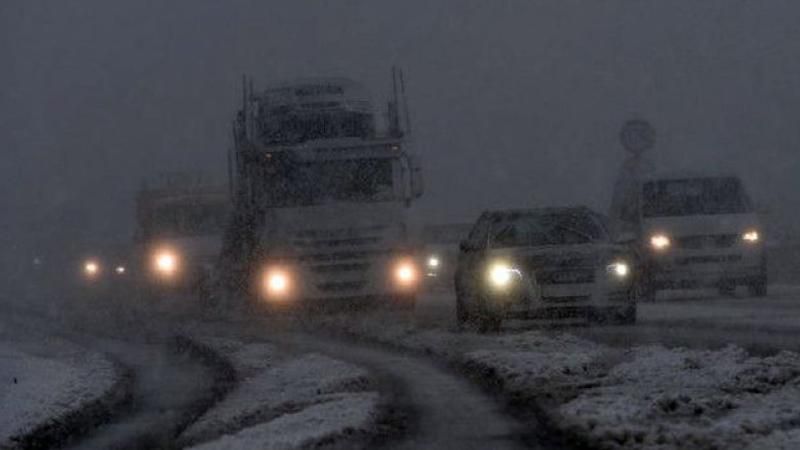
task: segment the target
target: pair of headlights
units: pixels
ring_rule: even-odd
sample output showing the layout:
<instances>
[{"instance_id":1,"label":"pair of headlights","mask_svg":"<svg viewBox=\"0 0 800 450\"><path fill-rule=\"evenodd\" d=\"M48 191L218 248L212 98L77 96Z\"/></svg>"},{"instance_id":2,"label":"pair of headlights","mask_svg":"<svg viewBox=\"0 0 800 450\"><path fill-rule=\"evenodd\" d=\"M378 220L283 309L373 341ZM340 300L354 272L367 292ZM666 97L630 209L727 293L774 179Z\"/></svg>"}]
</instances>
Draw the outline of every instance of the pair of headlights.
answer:
<instances>
[{"instance_id":1,"label":"pair of headlights","mask_svg":"<svg viewBox=\"0 0 800 450\"><path fill-rule=\"evenodd\" d=\"M86 277L90 279L94 279L99 277L103 271L102 265L98 260L91 259L84 262L83 268L83 272ZM114 268L114 272L118 275L124 275L128 269L123 265L118 265Z\"/></svg>"},{"instance_id":2,"label":"pair of headlights","mask_svg":"<svg viewBox=\"0 0 800 450\"><path fill-rule=\"evenodd\" d=\"M277 300L284 300L289 298L296 292L298 280L296 272L289 267L281 266L272 266L264 270L261 280L261 289L263 293L268 299ZM392 264L390 277L395 288L402 291L412 289L417 286L419 278L419 270L416 263L410 259L402 259Z\"/></svg>"},{"instance_id":3,"label":"pair of headlights","mask_svg":"<svg viewBox=\"0 0 800 450\"><path fill-rule=\"evenodd\" d=\"M657 251L664 251L671 247L672 243L670 237L663 233L658 233L651 236L650 241L650 246ZM741 240L746 243L751 244L755 244L759 242L761 238L758 230L750 229L741 234Z\"/></svg>"},{"instance_id":4,"label":"pair of headlights","mask_svg":"<svg viewBox=\"0 0 800 450\"><path fill-rule=\"evenodd\" d=\"M486 275L490 286L496 289L501 290L507 289L519 280L523 279L523 272L518 267L506 262L499 261L490 265ZM630 276L631 270L629 263L620 260L609 263L606 267L606 272L615 279L624 280Z\"/></svg>"}]
</instances>

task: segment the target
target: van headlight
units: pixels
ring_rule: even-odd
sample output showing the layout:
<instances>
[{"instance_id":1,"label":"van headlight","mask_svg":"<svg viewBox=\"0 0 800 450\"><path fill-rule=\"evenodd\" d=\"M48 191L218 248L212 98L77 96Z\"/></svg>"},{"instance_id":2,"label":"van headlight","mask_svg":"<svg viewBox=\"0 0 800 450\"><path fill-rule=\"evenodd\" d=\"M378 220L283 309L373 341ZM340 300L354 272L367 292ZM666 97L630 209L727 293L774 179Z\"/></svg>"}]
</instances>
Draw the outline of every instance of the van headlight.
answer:
<instances>
[{"instance_id":1,"label":"van headlight","mask_svg":"<svg viewBox=\"0 0 800 450\"><path fill-rule=\"evenodd\" d=\"M497 289L504 289L511 285L515 279L521 278L521 271L517 268L506 262L496 262L489 266L488 275L488 280L491 286Z\"/></svg>"},{"instance_id":2,"label":"van headlight","mask_svg":"<svg viewBox=\"0 0 800 450\"><path fill-rule=\"evenodd\" d=\"M663 234L656 234L650 237L650 244L652 248L656 250L661 251L665 250L671 246L671 240L667 235Z\"/></svg>"},{"instance_id":3,"label":"van headlight","mask_svg":"<svg viewBox=\"0 0 800 450\"><path fill-rule=\"evenodd\" d=\"M759 242L760 240L760 235L758 231L754 229L750 230L749 230L742 234L742 238L745 242L753 244Z\"/></svg>"},{"instance_id":4,"label":"van headlight","mask_svg":"<svg viewBox=\"0 0 800 450\"><path fill-rule=\"evenodd\" d=\"M626 279L630 276L631 272L631 267L627 262L621 261L616 261L607 265L606 268L607 273L614 278L619 279Z\"/></svg>"}]
</instances>

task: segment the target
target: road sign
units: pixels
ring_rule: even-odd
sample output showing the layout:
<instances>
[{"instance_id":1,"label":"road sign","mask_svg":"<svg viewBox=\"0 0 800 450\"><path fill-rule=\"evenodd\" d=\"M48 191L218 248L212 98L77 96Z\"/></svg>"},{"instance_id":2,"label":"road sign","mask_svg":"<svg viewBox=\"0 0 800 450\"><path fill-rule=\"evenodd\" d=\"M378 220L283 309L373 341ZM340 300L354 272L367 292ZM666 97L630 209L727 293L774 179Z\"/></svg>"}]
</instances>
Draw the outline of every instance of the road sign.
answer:
<instances>
[{"instance_id":1,"label":"road sign","mask_svg":"<svg viewBox=\"0 0 800 450\"><path fill-rule=\"evenodd\" d=\"M623 126L620 132L620 140L624 148L628 151L636 155L640 154L654 146L656 138L656 132L654 128L648 121L640 119L634 119L626 122Z\"/></svg>"}]
</instances>

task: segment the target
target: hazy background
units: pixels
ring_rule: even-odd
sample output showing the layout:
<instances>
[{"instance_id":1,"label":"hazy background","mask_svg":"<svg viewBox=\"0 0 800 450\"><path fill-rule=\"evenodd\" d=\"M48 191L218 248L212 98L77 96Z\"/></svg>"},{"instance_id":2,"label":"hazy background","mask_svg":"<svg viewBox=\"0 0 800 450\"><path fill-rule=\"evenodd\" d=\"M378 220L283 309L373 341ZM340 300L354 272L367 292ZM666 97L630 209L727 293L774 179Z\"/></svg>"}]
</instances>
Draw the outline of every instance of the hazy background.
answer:
<instances>
[{"instance_id":1,"label":"hazy background","mask_svg":"<svg viewBox=\"0 0 800 450\"><path fill-rule=\"evenodd\" d=\"M428 192L418 206L421 217L436 222L469 220L488 207L583 203L606 210L615 173L624 156L616 137L622 121L635 115L651 119L660 134L654 156L661 167L707 167L741 172L779 230L794 229L800 192L800 57L800 4L794 1L447 1L146 1L3 1L0 5L0 241L5 256L69 244L78 247L88 237L128 240L133 230L133 196L142 178L166 169L203 169L224 178L230 123L239 98L240 75L249 73L258 83L314 75L344 75L367 83L380 110L389 91L389 70L393 63L405 68L417 148L424 158Z\"/></svg>"}]
</instances>

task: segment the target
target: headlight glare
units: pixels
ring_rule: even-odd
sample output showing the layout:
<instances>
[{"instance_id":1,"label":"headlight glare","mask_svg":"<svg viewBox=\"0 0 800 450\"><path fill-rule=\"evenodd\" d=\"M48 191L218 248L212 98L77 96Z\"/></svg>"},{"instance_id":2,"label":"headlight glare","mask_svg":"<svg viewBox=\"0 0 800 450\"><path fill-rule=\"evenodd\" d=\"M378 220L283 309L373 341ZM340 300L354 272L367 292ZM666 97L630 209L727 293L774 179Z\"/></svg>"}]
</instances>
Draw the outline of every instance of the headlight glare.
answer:
<instances>
[{"instance_id":1,"label":"headlight glare","mask_svg":"<svg viewBox=\"0 0 800 450\"><path fill-rule=\"evenodd\" d=\"M617 278L622 279L627 278L630 274L631 270L630 266L627 262L621 261L617 261L609 264L606 268L607 272L611 275Z\"/></svg>"},{"instance_id":2,"label":"headlight glare","mask_svg":"<svg viewBox=\"0 0 800 450\"><path fill-rule=\"evenodd\" d=\"M501 289L509 286L515 278L522 276L519 270L507 263L502 262L498 262L491 265L488 272L489 281L493 287Z\"/></svg>"},{"instance_id":3,"label":"headlight glare","mask_svg":"<svg viewBox=\"0 0 800 450\"><path fill-rule=\"evenodd\" d=\"M664 234L655 234L650 239L650 243L652 247L656 250L664 250L671 246L671 241L669 237Z\"/></svg>"},{"instance_id":4,"label":"headlight glare","mask_svg":"<svg viewBox=\"0 0 800 450\"><path fill-rule=\"evenodd\" d=\"M412 261L406 260L398 262L394 269L394 276L395 280L399 286L404 287L412 286L416 283L418 276L418 271L416 266Z\"/></svg>"},{"instance_id":5,"label":"headlight glare","mask_svg":"<svg viewBox=\"0 0 800 450\"><path fill-rule=\"evenodd\" d=\"M760 235L758 231L756 230L749 230L744 233L743 232L742 239L746 242L751 243L755 243L759 241L760 239Z\"/></svg>"},{"instance_id":6,"label":"headlight glare","mask_svg":"<svg viewBox=\"0 0 800 450\"><path fill-rule=\"evenodd\" d=\"M274 267L266 270L262 279L264 294L271 299L278 299L285 298L290 293L292 285L291 276L288 270L282 268Z\"/></svg>"}]
</instances>

